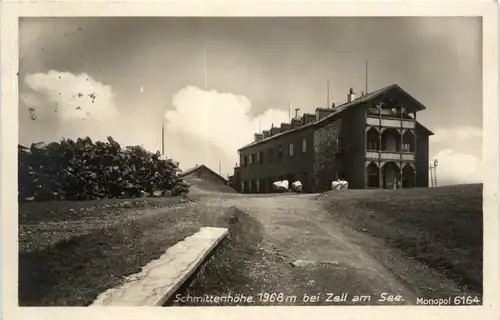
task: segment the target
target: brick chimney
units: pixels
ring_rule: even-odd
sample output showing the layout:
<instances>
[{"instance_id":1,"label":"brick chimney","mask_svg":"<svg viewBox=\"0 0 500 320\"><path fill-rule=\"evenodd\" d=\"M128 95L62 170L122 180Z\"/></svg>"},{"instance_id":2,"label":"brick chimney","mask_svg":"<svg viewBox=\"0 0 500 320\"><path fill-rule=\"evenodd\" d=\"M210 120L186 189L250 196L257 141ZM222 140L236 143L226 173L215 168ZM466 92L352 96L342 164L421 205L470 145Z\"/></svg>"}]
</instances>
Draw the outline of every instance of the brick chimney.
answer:
<instances>
[{"instance_id":1,"label":"brick chimney","mask_svg":"<svg viewBox=\"0 0 500 320\"><path fill-rule=\"evenodd\" d=\"M353 88L350 88L349 93L347 96L347 101L350 102L356 99L356 95L353 91Z\"/></svg>"},{"instance_id":2,"label":"brick chimney","mask_svg":"<svg viewBox=\"0 0 500 320\"><path fill-rule=\"evenodd\" d=\"M268 130L264 130L263 132L262 130L263 139L268 138L270 135L270 131Z\"/></svg>"},{"instance_id":3,"label":"brick chimney","mask_svg":"<svg viewBox=\"0 0 500 320\"><path fill-rule=\"evenodd\" d=\"M261 134L255 133L254 136L254 141L257 142L262 140L263 139L263 135Z\"/></svg>"}]
</instances>

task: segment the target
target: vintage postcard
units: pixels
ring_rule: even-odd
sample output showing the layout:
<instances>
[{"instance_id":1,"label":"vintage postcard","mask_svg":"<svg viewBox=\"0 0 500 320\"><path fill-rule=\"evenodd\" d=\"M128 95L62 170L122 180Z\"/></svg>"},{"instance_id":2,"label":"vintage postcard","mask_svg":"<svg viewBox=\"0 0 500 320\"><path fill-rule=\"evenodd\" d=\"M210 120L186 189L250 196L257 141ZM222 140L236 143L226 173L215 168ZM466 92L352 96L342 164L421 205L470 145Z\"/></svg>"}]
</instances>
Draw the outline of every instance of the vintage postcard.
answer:
<instances>
[{"instance_id":1,"label":"vintage postcard","mask_svg":"<svg viewBox=\"0 0 500 320\"><path fill-rule=\"evenodd\" d=\"M455 2L328 3L222 2L40 2L32 3L10 2L2 4L2 225L3 311L7 320L26 318L48 319L251 318L385 318L492 319L499 316L498 121L497 4L485 1Z\"/></svg>"}]
</instances>

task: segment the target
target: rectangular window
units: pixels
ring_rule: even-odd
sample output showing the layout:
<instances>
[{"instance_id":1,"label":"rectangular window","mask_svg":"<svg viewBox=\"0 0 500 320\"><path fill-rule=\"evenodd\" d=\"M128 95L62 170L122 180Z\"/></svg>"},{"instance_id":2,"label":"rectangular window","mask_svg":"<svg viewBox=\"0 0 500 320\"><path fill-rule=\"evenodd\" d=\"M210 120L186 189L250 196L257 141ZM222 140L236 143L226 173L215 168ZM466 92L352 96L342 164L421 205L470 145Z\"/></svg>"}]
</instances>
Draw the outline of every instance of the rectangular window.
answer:
<instances>
[{"instance_id":1,"label":"rectangular window","mask_svg":"<svg viewBox=\"0 0 500 320\"><path fill-rule=\"evenodd\" d=\"M260 180L258 177L256 180L256 192L259 193L260 191Z\"/></svg>"},{"instance_id":2,"label":"rectangular window","mask_svg":"<svg viewBox=\"0 0 500 320\"><path fill-rule=\"evenodd\" d=\"M253 192L252 186L253 188L252 181L253 180L249 180L248 183L248 192L251 193Z\"/></svg>"},{"instance_id":3,"label":"rectangular window","mask_svg":"<svg viewBox=\"0 0 500 320\"><path fill-rule=\"evenodd\" d=\"M269 150L268 148L268 158L269 162L273 162L274 158L274 151L271 147Z\"/></svg>"},{"instance_id":4,"label":"rectangular window","mask_svg":"<svg viewBox=\"0 0 500 320\"><path fill-rule=\"evenodd\" d=\"M243 156L242 166L244 167L247 166L247 160L248 162L247 156Z\"/></svg>"},{"instance_id":5,"label":"rectangular window","mask_svg":"<svg viewBox=\"0 0 500 320\"><path fill-rule=\"evenodd\" d=\"M257 157L257 161L260 165L261 164L263 163L263 159L261 158L263 158L263 154L262 152L258 152Z\"/></svg>"},{"instance_id":6,"label":"rectangular window","mask_svg":"<svg viewBox=\"0 0 500 320\"><path fill-rule=\"evenodd\" d=\"M289 157L293 157L294 153L294 145L295 144L291 143L289 145Z\"/></svg>"},{"instance_id":7,"label":"rectangular window","mask_svg":"<svg viewBox=\"0 0 500 320\"><path fill-rule=\"evenodd\" d=\"M248 158L249 160L249 165L252 165L253 163L253 154L249 154Z\"/></svg>"},{"instance_id":8,"label":"rectangular window","mask_svg":"<svg viewBox=\"0 0 500 320\"><path fill-rule=\"evenodd\" d=\"M307 142L306 138L303 138L302 141L302 153L306 153L307 151Z\"/></svg>"},{"instance_id":9,"label":"rectangular window","mask_svg":"<svg viewBox=\"0 0 500 320\"><path fill-rule=\"evenodd\" d=\"M278 148L278 160L282 160L283 158L283 147L280 145Z\"/></svg>"}]
</instances>

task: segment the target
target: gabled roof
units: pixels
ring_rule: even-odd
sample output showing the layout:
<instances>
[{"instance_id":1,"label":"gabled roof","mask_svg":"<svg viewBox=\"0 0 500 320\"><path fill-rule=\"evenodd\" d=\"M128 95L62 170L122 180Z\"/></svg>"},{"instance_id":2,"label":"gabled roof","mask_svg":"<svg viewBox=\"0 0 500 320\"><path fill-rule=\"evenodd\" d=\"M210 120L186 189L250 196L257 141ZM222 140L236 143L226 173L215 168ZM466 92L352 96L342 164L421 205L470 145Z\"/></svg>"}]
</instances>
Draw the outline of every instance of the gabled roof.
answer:
<instances>
[{"instance_id":1,"label":"gabled roof","mask_svg":"<svg viewBox=\"0 0 500 320\"><path fill-rule=\"evenodd\" d=\"M217 176L222 180L227 181L227 179L221 176L214 171L209 168L205 165L199 165L185 170L178 175L181 177L183 177L195 172L203 169L208 171Z\"/></svg>"},{"instance_id":2,"label":"gabled roof","mask_svg":"<svg viewBox=\"0 0 500 320\"><path fill-rule=\"evenodd\" d=\"M424 132L425 132L430 136L435 134L430 130L417 121L416 123L417 127L421 128Z\"/></svg>"},{"instance_id":3,"label":"gabled roof","mask_svg":"<svg viewBox=\"0 0 500 320\"><path fill-rule=\"evenodd\" d=\"M285 131L261 140L252 142L244 146L237 151L239 151L247 148L282 136L289 133L294 132L319 125L326 122L333 117L350 108L357 106L374 99L394 89L398 90L401 92L413 101L414 101L416 106L419 111L426 109L419 101L409 94L398 85L394 84L389 86L388 86L359 97L354 100L337 106L332 109L328 109L333 111L332 113L321 119L298 127L290 130ZM420 124L423 129L429 131L432 135L432 132Z\"/></svg>"}]
</instances>

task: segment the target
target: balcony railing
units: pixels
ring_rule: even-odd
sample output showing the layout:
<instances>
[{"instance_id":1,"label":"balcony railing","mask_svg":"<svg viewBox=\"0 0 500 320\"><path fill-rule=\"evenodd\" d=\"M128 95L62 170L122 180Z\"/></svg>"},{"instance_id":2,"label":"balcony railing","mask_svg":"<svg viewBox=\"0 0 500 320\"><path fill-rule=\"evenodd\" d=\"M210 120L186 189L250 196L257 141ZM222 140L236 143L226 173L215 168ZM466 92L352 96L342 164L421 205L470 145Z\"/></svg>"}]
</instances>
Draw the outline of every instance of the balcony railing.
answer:
<instances>
[{"instance_id":1,"label":"balcony railing","mask_svg":"<svg viewBox=\"0 0 500 320\"><path fill-rule=\"evenodd\" d=\"M403 153L402 156L402 160L410 161L414 161L415 159L415 154L411 153Z\"/></svg>"},{"instance_id":2,"label":"balcony railing","mask_svg":"<svg viewBox=\"0 0 500 320\"><path fill-rule=\"evenodd\" d=\"M403 120L402 127L405 128L410 129L414 129L415 127L415 123L412 121L407 121Z\"/></svg>"},{"instance_id":3,"label":"balcony railing","mask_svg":"<svg viewBox=\"0 0 500 320\"><path fill-rule=\"evenodd\" d=\"M379 126L380 122L380 119L378 118L367 117L366 122L368 125Z\"/></svg>"},{"instance_id":4,"label":"balcony railing","mask_svg":"<svg viewBox=\"0 0 500 320\"><path fill-rule=\"evenodd\" d=\"M395 160L414 161L415 159L415 154L413 153L406 152L390 151L386 151L382 150L380 151L374 150L370 150L366 152L366 158L368 159L383 160Z\"/></svg>"},{"instance_id":5,"label":"balcony railing","mask_svg":"<svg viewBox=\"0 0 500 320\"><path fill-rule=\"evenodd\" d=\"M401 126L404 128L410 129L414 129L415 125L414 121L413 120L399 119L395 119L381 118L369 116L366 119L366 123L369 125L377 126L382 125L380 126L388 127L401 128Z\"/></svg>"},{"instance_id":6,"label":"balcony railing","mask_svg":"<svg viewBox=\"0 0 500 320\"><path fill-rule=\"evenodd\" d=\"M379 159L379 152L375 151L367 151L366 154L366 158L373 159Z\"/></svg>"}]
</instances>

